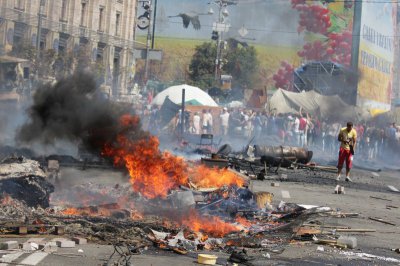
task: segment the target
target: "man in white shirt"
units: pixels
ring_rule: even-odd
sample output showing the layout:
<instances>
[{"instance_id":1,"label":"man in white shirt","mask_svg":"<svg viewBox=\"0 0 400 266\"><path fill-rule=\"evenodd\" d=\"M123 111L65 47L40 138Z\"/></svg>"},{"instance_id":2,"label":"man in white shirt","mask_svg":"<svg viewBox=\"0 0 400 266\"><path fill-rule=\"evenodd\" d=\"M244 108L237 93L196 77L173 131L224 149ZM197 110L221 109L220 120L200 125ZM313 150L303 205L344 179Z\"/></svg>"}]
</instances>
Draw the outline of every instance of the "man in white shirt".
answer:
<instances>
[{"instance_id":1,"label":"man in white shirt","mask_svg":"<svg viewBox=\"0 0 400 266\"><path fill-rule=\"evenodd\" d=\"M228 132L229 124L229 117L230 115L226 107L224 107L223 110L222 114L220 114L221 124L221 131L222 135L226 136Z\"/></svg>"},{"instance_id":2,"label":"man in white shirt","mask_svg":"<svg viewBox=\"0 0 400 266\"><path fill-rule=\"evenodd\" d=\"M201 130L200 121L201 123L201 118L198 112L195 112L194 116L193 117L193 125L195 130L195 134L200 134Z\"/></svg>"}]
</instances>

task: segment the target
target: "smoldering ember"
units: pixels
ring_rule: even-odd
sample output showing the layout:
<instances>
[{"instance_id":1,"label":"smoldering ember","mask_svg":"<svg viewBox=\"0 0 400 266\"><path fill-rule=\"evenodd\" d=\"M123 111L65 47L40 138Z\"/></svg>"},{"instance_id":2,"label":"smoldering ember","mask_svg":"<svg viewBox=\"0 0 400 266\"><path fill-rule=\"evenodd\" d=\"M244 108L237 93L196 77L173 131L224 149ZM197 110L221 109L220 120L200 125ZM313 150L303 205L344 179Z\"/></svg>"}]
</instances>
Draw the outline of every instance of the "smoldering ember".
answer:
<instances>
[{"instance_id":1,"label":"smoldering ember","mask_svg":"<svg viewBox=\"0 0 400 266\"><path fill-rule=\"evenodd\" d=\"M400 265L400 259L400 193L400 111L400 42L395 40L400 10L397 5L383 1L230 0L194 1L180 0L0 1L0 265L333 265ZM370 29L392 46L385 50L360 32ZM385 71L365 62L363 55L373 55L377 62L385 62Z\"/></svg>"}]
</instances>

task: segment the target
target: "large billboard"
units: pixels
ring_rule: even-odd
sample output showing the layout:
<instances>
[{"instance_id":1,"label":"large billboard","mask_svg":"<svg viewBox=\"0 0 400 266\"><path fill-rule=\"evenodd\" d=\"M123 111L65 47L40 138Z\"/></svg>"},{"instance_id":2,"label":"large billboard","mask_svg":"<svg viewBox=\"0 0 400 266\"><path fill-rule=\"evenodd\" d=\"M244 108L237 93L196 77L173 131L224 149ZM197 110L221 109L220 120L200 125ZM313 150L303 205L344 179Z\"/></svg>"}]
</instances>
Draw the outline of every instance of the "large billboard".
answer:
<instances>
[{"instance_id":1,"label":"large billboard","mask_svg":"<svg viewBox=\"0 0 400 266\"><path fill-rule=\"evenodd\" d=\"M375 0L362 3L360 30L360 37L359 52L358 67L360 75L358 87L358 105L368 108L371 110L376 109L385 110L389 110L391 105L394 55L395 45L394 40L396 25L396 2L392 2L385 0Z\"/></svg>"}]
</instances>

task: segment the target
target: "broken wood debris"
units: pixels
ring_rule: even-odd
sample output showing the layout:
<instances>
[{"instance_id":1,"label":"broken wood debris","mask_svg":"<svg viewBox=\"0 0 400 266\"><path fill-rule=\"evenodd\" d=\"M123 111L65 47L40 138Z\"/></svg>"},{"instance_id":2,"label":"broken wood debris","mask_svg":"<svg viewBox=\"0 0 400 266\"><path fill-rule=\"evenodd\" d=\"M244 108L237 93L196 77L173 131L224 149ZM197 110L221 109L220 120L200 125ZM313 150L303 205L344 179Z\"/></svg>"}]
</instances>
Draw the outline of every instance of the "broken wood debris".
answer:
<instances>
[{"instance_id":1,"label":"broken wood debris","mask_svg":"<svg viewBox=\"0 0 400 266\"><path fill-rule=\"evenodd\" d=\"M396 224L392 222L384 220L384 219L376 217L368 217L368 219L382 223L394 226L396 226Z\"/></svg>"},{"instance_id":2,"label":"broken wood debris","mask_svg":"<svg viewBox=\"0 0 400 266\"><path fill-rule=\"evenodd\" d=\"M376 232L376 229L357 229L353 228L355 229L336 229L333 231L338 232L357 232L361 233L372 232Z\"/></svg>"},{"instance_id":3,"label":"broken wood debris","mask_svg":"<svg viewBox=\"0 0 400 266\"><path fill-rule=\"evenodd\" d=\"M392 200L384 198L374 196L370 196L370 198L382 200L392 202Z\"/></svg>"},{"instance_id":4,"label":"broken wood debris","mask_svg":"<svg viewBox=\"0 0 400 266\"><path fill-rule=\"evenodd\" d=\"M359 213L353 213L337 212L332 212L330 213L329 214L329 215L334 216L340 218L354 217L358 217L359 215Z\"/></svg>"}]
</instances>

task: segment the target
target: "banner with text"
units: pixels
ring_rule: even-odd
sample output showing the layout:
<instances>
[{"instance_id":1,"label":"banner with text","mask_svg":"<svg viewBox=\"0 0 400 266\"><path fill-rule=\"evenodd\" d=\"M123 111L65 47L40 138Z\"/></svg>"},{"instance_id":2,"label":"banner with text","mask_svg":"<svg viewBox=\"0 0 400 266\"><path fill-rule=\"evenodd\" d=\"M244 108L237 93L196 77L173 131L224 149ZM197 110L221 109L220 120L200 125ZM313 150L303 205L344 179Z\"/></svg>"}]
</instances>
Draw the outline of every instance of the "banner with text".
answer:
<instances>
[{"instance_id":1,"label":"banner with text","mask_svg":"<svg viewBox=\"0 0 400 266\"><path fill-rule=\"evenodd\" d=\"M360 78L358 86L358 105L366 107L372 110L375 109L389 110L391 103L393 72L394 52L395 46L394 41L396 22L396 15L397 9L395 3L391 3L386 0L376 0L372 2L363 2L362 9L360 36L359 61L359 66Z\"/></svg>"}]
</instances>

